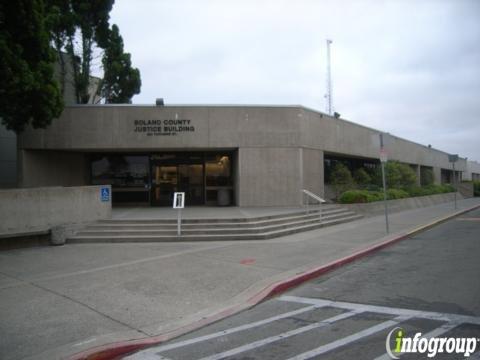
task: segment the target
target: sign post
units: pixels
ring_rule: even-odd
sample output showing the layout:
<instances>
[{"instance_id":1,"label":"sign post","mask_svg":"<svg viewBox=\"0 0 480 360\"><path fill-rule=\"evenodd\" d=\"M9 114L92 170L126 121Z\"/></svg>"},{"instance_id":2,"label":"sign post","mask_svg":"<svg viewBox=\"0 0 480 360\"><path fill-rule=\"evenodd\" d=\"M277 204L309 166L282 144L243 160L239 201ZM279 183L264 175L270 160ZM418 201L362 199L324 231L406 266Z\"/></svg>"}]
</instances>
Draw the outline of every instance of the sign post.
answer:
<instances>
[{"instance_id":1,"label":"sign post","mask_svg":"<svg viewBox=\"0 0 480 360\"><path fill-rule=\"evenodd\" d=\"M455 155L448 155L449 161L450 162L452 163L453 167L453 186L455 191L454 194L454 205L455 211L457 208L457 192L456 179L455 164L458 160L459 158L458 154L453 154Z\"/></svg>"},{"instance_id":2,"label":"sign post","mask_svg":"<svg viewBox=\"0 0 480 360\"><path fill-rule=\"evenodd\" d=\"M185 199L185 193L183 192L175 192L174 195L173 204L173 208L178 210L177 211L177 236L181 236L181 211L184 207Z\"/></svg>"},{"instance_id":3,"label":"sign post","mask_svg":"<svg viewBox=\"0 0 480 360\"><path fill-rule=\"evenodd\" d=\"M386 161L387 163L388 158L386 149L384 147L384 142L383 133L379 133L380 139L380 160L381 164L382 178L384 197L384 209L385 215L386 229L387 235L389 232L389 224L388 212L387 191L386 184L385 165Z\"/></svg>"}]
</instances>

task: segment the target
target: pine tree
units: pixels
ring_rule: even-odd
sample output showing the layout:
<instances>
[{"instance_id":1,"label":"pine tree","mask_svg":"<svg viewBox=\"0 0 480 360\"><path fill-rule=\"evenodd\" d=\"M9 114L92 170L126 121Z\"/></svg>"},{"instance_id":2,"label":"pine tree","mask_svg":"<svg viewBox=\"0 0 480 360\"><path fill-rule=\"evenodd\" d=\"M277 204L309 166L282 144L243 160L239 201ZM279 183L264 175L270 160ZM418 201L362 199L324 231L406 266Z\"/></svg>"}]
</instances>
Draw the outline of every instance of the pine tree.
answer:
<instances>
[{"instance_id":1,"label":"pine tree","mask_svg":"<svg viewBox=\"0 0 480 360\"><path fill-rule=\"evenodd\" d=\"M13 1L1 1L0 6L0 117L8 129L21 133L29 123L35 128L43 128L49 125L53 119L59 116L63 109L63 102L58 83L54 78L54 61L55 57L49 43L50 41L46 10L43 0L17 0Z\"/></svg>"},{"instance_id":2,"label":"pine tree","mask_svg":"<svg viewBox=\"0 0 480 360\"><path fill-rule=\"evenodd\" d=\"M129 53L124 53L124 49L123 40L119 32L118 26L114 24L110 32L108 40L108 44L105 50L102 62L103 63L104 75L101 86L101 94L105 99L105 103L130 103L132 97L140 92L141 83L139 69L131 67L131 57Z\"/></svg>"}]
</instances>

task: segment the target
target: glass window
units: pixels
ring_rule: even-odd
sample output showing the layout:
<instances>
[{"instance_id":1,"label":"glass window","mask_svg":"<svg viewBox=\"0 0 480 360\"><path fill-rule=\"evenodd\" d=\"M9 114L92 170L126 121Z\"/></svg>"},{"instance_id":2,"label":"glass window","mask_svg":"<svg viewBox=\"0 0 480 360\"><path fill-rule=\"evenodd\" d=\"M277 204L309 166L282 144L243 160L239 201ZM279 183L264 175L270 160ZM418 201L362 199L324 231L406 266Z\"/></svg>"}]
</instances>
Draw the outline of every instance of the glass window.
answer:
<instances>
[{"instance_id":1,"label":"glass window","mask_svg":"<svg viewBox=\"0 0 480 360\"><path fill-rule=\"evenodd\" d=\"M230 155L207 155L205 161L206 186L232 186L231 165L231 160Z\"/></svg>"},{"instance_id":2,"label":"glass window","mask_svg":"<svg viewBox=\"0 0 480 360\"><path fill-rule=\"evenodd\" d=\"M110 184L114 187L144 187L149 183L148 178L149 173L148 171L149 161L148 156L134 156L112 155L96 155L91 163L92 184L95 185Z\"/></svg>"}]
</instances>

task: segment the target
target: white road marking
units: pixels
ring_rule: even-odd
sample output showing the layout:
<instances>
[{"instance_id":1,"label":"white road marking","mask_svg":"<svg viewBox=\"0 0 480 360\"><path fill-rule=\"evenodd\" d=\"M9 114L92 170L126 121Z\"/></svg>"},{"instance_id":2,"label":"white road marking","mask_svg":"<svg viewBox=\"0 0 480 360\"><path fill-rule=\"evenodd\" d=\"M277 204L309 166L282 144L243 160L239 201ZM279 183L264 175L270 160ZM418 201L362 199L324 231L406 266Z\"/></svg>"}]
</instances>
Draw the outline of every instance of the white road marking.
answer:
<instances>
[{"instance_id":1,"label":"white road marking","mask_svg":"<svg viewBox=\"0 0 480 360\"><path fill-rule=\"evenodd\" d=\"M429 338L431 338L440 336L456 327L460 325L459 323L447 323L429 332L424 334L421 338L431 339ZM391 357L386 353L374 359L375 360L391 360ZM395 354L399 357L403 355L403 353L401 354Z\"/></svg>"},{"instance_id":2,"label":"white road marking","mask_svg":"<svg viewBox=\"0 0 480 360\"><path fill-rule=\"evenodd\" d=\"M257 327L319 308L328 307L343 309L348 311L337 316L280 334L263 339L232 349L206 357L200 360L216 360L235 355L318 328L326 326L334 322L367 312L384 314L396 316L396 318L389 320L330 343L288 359L293 360L307 359L325 353L353 342L413 318L420 318L447 322L441 326L425 334L424 338L437 337L464 323L480 325L480 317L443 313L361 304L292 296L282 296L277 300L311 305L306 307L271 317L266 319L191 339L148 349L137 353L125 358L127 360L170 360L160 355L160 353L210 340ZM469 358L473 360L480 360L480 351ZM374 360L389 360L389 355L385 354Z\"/></svg>"},{"instance_id":3,"label":"white road marking","mask_svg":"<svg viewBox=\"0 0 480 360\"><path fill-rule=\"evenodd\" d=\"M172 360L169 358L165 357L158 354L150 353L145 353L141 352L143 353L138 355L140 356L135 357L135 359L140 360ZM131 358L130 356L126 358L122 358L125 360L125 359L129 359Z\"/></svg>"},{"instance_id":4,"label":"white road marking","mask_svg":"<svg viewBox=\"0 0 480 360\"><path fill-rule=\"evenodd\" d=\"M463 323L467 323L476 325L480 325L480 317L444 313L432 312L398 308L353 303L332 301L312 298L308 298L293 296L281 296L278 300L283 301L292 302L319 306L341 308L347 310L361 310L365 312L369 312L393 315L396 316L408 316L413 317L459 324Z\"/></svg>"},{"instance_id":5,"label":"white road marking","mask_svg":"<svg viewBox=\"0 0 480 360\"><path fill-rule=\"evenodd\" d=\"M219 360L227 357L236 355L268 344L288 338L309 331L327 326L335 322L352 317L360 313L357 311L350 311L321 321L283 333L263 339L220 353L215 354L201 359L199 360Z\"/></svg>"},{"instance_id":6,"label":"white road marking","mask_svg":"<svg viewBox=\"0 0 480 360\"><path fill-rule=\"evenodd\" d=\"M346 345L365 337L367 337L371 335L396 325L411 318L410 316L401 315L395 318L376 325L361 331L354 334L332 342L314 349L295 356L287 360L303 360L308 359L325 353Z\"/></svg>"},{"instance_id":7,"label":"white road marking","mask_svg":"<svg viewBox=\"0 0 480 360\"><path fill-rule=\"evenodd\" d=\"M246 330L274 322L283 319L317 309L323 307L321 306L314 305L305 307L292 311L278 315L262 320L221 331L191 339L153 348L137 353L125 358L129 360L138 359L147 359L143 357L137 357L137 355L142 355L155 354L166 351L209 340L223 336ZM154 359L158 359L158 356Z\"/></svg>"}]
</instances>

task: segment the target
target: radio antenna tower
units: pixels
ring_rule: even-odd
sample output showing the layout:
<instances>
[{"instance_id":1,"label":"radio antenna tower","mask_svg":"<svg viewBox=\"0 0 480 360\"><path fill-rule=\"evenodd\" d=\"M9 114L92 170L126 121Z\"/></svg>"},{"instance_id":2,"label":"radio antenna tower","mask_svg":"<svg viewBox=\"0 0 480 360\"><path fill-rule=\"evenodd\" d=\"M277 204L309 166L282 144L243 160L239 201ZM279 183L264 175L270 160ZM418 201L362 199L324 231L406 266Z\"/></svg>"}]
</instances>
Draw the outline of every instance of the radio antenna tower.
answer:
<instances>
[{"instance_id":1,"label":"radio antenna tower","mask_svg":"<svg viewBox=\"0 0 480 360\"><path fill-rule=\"evenodd\" d=\"M326 104L326 110L329 115L333 115L332 98L332 89L331 68L331 62L330 45L332 44L332 40L328 39L326 40L327 48L327 72L326 77L327 81L326 86L326 91L325 97L327 101Z\"/></svg>"}]
</instances>

